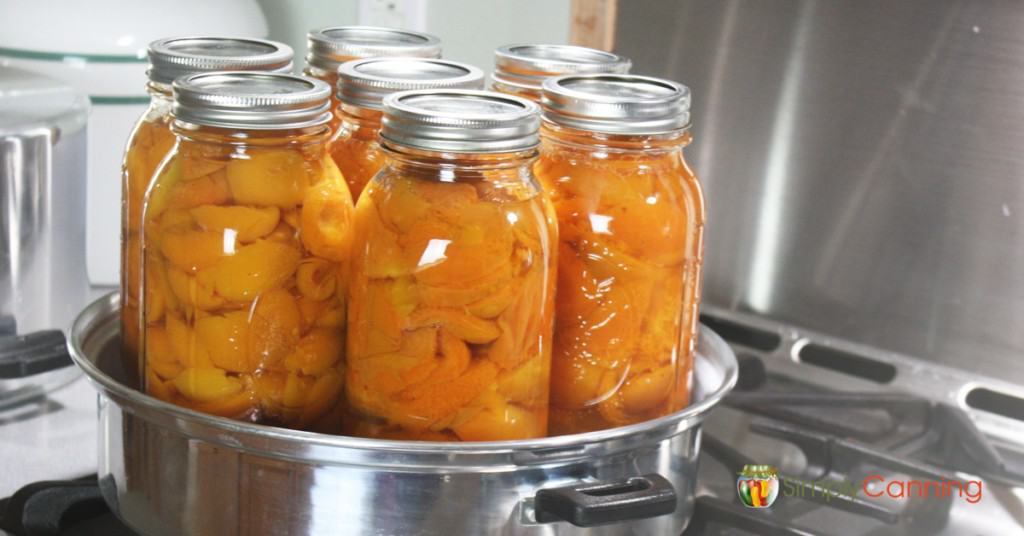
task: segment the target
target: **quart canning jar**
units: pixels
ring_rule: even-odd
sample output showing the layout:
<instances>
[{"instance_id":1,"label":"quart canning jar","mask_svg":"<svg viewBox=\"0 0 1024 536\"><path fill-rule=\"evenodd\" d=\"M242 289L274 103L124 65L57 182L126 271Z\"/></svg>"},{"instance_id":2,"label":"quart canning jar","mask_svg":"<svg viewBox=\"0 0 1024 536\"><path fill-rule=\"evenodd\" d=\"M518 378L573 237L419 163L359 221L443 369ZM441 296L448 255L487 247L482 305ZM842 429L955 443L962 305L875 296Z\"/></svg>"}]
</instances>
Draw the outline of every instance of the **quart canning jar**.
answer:
<instances>
[{"instance_id":1,"label":"quart canning jar","mask_svg":"<svg viewBox=\"0 0 1024 536\"><path fill-rule=\"evenodd\" d=\"M469 65L445 60L408 58L372 58L344 63L340 69L337 95L340 102L334 113L342 121L330 144L331 155L347 181L353 197L357 199L365 186L383 165L384 158L377 139L381 127L382 101L387 95L407 90L426 89L482 89L484 76L482 70Z\"/></svg>"},{"instance_id":2,"label":"quart canning jar","mask_svg":"<svg viewBox=\"0 0 1024 536\"><path fill-rule=\"evenodd\" d=\"M121 268L121 308L123 352L126 367L130 374L138 376L139 304L141 254L140 249L140 231L143 199L158 166L173 146L175 138L171 130L171 82L180 75L227 70L290 71L292 67L292 49L284 44L264 40L211 37L164 38L148 46L149 68L147 89L150 95L150 106L137 122L129 138L122 167Z\"/></svg>"},{"instance_id":3,"label":"quart canning jar","mask_svg":"<svg viewBox=\"0 0 1024 536\"><path fill-rule=\"evenodd\" d=\"M631 424L667 414L688 405L699 297L705 212L700 184L683 158L683 149L689 142L689 88L661 79L628 75L571 75L551 79L544 84L541 156L534 170L556 208L560 235L556 322L552 368L551 433L575 433Z\"/></svg>"},{"instance_id":4,"label":"quart canning jar","mask_svg":"<svg viewBox=\"0 0 1024 536\"><path fill-rule=\"evenodd\" d=\"M569 74L628 73L632 63L628 58L612 53L585 47L566 45L521 44L501 46L495 50L495 65L490 88L493 90L526 98L540 103L543 83L548 78Z\"/></svg>"},{"instance_id":5,"label":"quart canning jar","mask_svg":"<svg viewBox=\"0 0 1024 536\"><path fill-rule=\"evenodd\" d=\"M353 412L351 434L381 438L460 441L536 438L546 435L557 235L553 214L530 170L536 154L538 118L536 105L523 99L482 91L405 91L385 98L381 140L387 157L385 167L370 182L356 207L353 272L350 296L347 395Z\"/></svg>"},{"instance_id":6,"label":"quart canning jar","mask_svg":"<svg viewBox=\"0 0 1024 536\"><path fill-rule=\"evenodd\" d=\"M441 58L441 42L437 37L424 33L398 29L362 26L337 26L310 31L307 36L308 46L304 74L325 81L333 88L337 87L339 69L343 63L354 60L375 57L406 57ZM335 117L330 125L332 132L336 131L341 120ZM332 95L332 110L339 104L336 97Z\"/></svg>"},{"instance_id":7,"label":"quart canning jar","mask_svg":"<svg viewBox=\"0 0 1024 536\"><path fill-rule=\"evenodd\" d=\"M353 208L347 185L327 153L330 88L321 81L293 75L248 72L194 74L174 81L175 147L162 164L146 197L143 234L144 308L143 357L146 391L157 398L200 411L254 422L337 433L341 426L344 374L345 293Z\"/></svg>"}]
</instances>

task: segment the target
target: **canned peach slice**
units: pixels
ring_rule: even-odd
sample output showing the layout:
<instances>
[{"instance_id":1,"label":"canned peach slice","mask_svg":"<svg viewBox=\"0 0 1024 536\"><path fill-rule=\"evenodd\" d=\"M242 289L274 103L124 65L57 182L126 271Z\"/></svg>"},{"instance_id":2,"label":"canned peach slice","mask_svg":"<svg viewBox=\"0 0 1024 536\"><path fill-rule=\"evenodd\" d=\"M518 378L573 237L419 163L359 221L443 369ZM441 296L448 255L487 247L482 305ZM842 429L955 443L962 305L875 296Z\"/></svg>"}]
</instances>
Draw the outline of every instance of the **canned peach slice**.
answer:
<instances>
[{"instance_id":1,"label":"canned peach slice","mask_svg":"<svg viewBox=\"0 0 1024 536\"><path fill-rule=\"evenodd\" d=\"M667 364L656 369L640 373L627 380L616 395L623 411L629 414L636 415L664 408L674 387L675 379L675 366Z\"/></svg>"},{"instance_id":2,"label":"canned peach slice","mask_svg":"<svg viewBox=\"0 0 1024 536\"><path fill-rule=\"evenodd\" d=\"M416 328L434 325L443 327L448 331L468 343L483 344L493 341L501 334L496 324L492 321L481 319L453 308L441 308L426 307L415 310L408 318L410 327Z\"/></svg>"},{"instance_id":3,"label":"canned peach slice","mask_svg":"<svg viewBox=\"0 0 1024 536\"><path fill-rule=\"evenodd\" d=\"M229 231L233 232L237 240L248 243L269 234L277 227L280 217L280 209L276 207L265 207L261 208L242 206L226 206L204 205L192 209L188 211L196 223L205 230L218 232Z\"/></svg>"},{"instance_id":4,"label":"canned peach slice","mask_svg":"<svg viewBox=\"0 0 1024 536\"><path fill-rule=\"evenodd\" d=\"M476 301L467 305L466 310L471 314L480 318L487 319L492 319L496 317L506 310L516 297L518 287L512 283L504 286L489 296Z\"/></svg>"},{"instance_id":5,"label":"canned peach slice","mask_svg":"<svg viewBox=\"0 0 1024 536\"><path fill-rule=\"evenodd\" d=\"M250 359L268 368L279 368L286 356L294 350L300 339L301 327L301 315L296 300L287 290L275 289L262 293L255 301L251 311L250 324Z\"/></svg>"},{"instance_id":6,"label":"canned peach slice","mask_svg":"<svg viewBox=\"0 0 1024 536\"><path fill-rule=\"evenodd\" d=\"M175 268L171 268L166 271L170 288L178 300L187 307L194 308L205 311L213 310L224 305L225 300L214 292L213 269L199 270L194 276Z\"/></svg>"},{"instance_id":7,"label":"canned peach slice","mask_svg":"<svg viewBox=\"0 0 1024 536\"><path fill-rule=\"evenodd\" d=\"M186 368L209 368L213 366L207 349L196 336L192 327L175 315L167 314L165 321L166 332L170 342L171 348L179 362Z\"/></svg>"},{"instance_id":8,"label":"canned peach slice","mask_svg":"<svg viewBox=\"0 0 1024 536\"><path fill-rule=\"evenodd\" d=\"M146 329L146 350L148 361L148 365L161 379L173 379L184 369L176 358L172 349L169 339L165 330L161 328L151 326Z\"/></svg>"},{"instance_id":9,"label":"canned peach slice","mask_svg":"<svg viewBox=\"0 0 1024 536\"><path fill-rule=\"evenodd\" d=\"M298 371L306 375L317 376L329 370L341 359L343 351L343 340L341 334L335 329L318 328L313 330L308 334L300 339L296 347L284 360L284 368L290 371Z\"/></svg>"},{"instance_id":10,"label":"canned peach slice","mask_svg":"<svg viewBox=\"0 0 1024 536\"><path fill-rule=\"evenodd\" d=\"M252 372L255 364L248 359L249 331L249 313L245 311L234 311L219 315L204 316L196 321L195 329L198 339L207 350L213 365L230 372Z\"/></svg>"},{"instance_id":11,"label":"canned peach slice","mask_svg":"<svg viewBox=\"0 0 1024 536\"><path fill-rule=\"evenodd\" d=\"M247 301L257 297L260 293L271 289L280 285L295 273L302 255L298 248L282 243L264 240L259 240L251 244L243 246L235 251L233 255L223 257L217 265L214 281L217 292L229 300L236 301Z\"/></svg>"},{"instance_id":12,"label":"canned peach slice","mask_svg":"<svg viewBox=\"0 0 1024 536\"><path fill-rule=\"evenodd\" d=\"M538 383L538 379L545 379L546 375L543 366L543 361L539 354L530 358L514 369L502 371L497 378L497 386L498 392L505 396L510 402L527 402L541 399L547 389L547 383L542 381Z\"/></svg>"},{"instance_id":13,"label":"canned peach slice","mask_svg":"<svg viewBox=\"0 0 1024 536\"><path fill-rule=\"evenodd\" d=\"M171 187L167 207L172 208L191 208L203 205L214 205L225 204L231 200L231 192L228 186L226 175L222 170L200 178L188 181L180 181Z\"/></svg>"},{"instance_id":14,"label":"canned peach slice","mask_svg":"<svg viewBox=\"0 0 1024 536\"><path fill-rule=\"evenodd\" d=\"M213 266L234 248L234 241L227 239L222 233L203 231L170 231L163 234L160 241L161 253L175 268L191 273Z\"/></svg>"},{"instance_id":15,"label":"canned peach slice","mask_svg":"<svg viewBox=\"0 0 1024 536\"><path fill-rule=\"evenodd\" d=\"M450 415L473 400L492 384L497 374L497 368L488 361L475 361L461 376L449 381L434 383L426 383L408 388L397 395L395 402L397 406L395 410L387 413L388 417L398 424L415 429L425 429L438 420Z\"/></svg>"},{"instance_id":16,"label":"canned peach slice","mask_svg":"<svg viewBox=\"0 0 1024 536\"><path fill-rule=\"evenodd\" d=\"M226 169L227 181L230 186L230 191L237 203L244 204L268 206L278 206L284 209L292 208L302 202L310 181L306 171L306 165L301 153L294 150L253 150L244 157L235 157L228 164Z\"/></svg>"},{"instance_id":17,"label":"canned peach slice","mask_svg":"<svg viewBox=\"0 0 1024 536\"><path fill-rule=\"evenodd\" d=\"M335 274L336 265L325 260L316 258L307 258L300 262L296 275L296 284L299 291L304 297L317 301L323 301L335 294L336 280Z\"/></svg>"},{"instance_id":18,"label":"canned peach slice","mask_svg":"<svg viewBox=\"0 0 1024 536\"><path fill-rule=\"evenodd\" d=\"M485 408L461 424L452 428L461 441L496 441L516 439L543 437L546 433L546 426L537 416L535 412L529 411L512 404L503 404L496 407Z\"/></svg>"},{"instance_id":19,"label":"canned peach slice","mask_svg":"<svg viewBox=\"0 0 1024 536\"><path fill-rule=\"evenodd\" d=\"M224 370L213 368L187 368L172 381L175 388L184 396L192 400L200 402L209 402L228 397L242 391L243 385L239 379L227 376Z\"/></svg>"},{"instance_id":20,"label":"canned peach slice","mask_svg":"<svg viewBox=\"0 0 1024 536\"><path fill-rule=\"evenodd\" d=\"M316 256L337 262L347 259L349 253L350 231L352 224L352 201L344 182L325 180L307 189L300 216L300 227L303 244Z\"/></svg>"},{"instance_id":21,"label":"canned peach slice","mask_svg":"<svg viewBox=\"0 0 1024 536\"><path fill-rule=\"evenodd\" d=\"M209 175L226 167L230 154L228 148L208 144L199 143L195 144L185 144L180 151L182 166L182 179L186 181L192 180Z\"/></svg>"},{"instance_id":22,"label":"canned peach slice","mask_svg":"<svg viewBox=\"0 0 1024 536\"><path fill-rule=\"evenodd\" d=\"M306 426L325 414L338 400L344 387L344 376L336 370L331 369L326 371L318 377L310 389L308 398L299 418L299 426Z\"/></svg>"}]
</instances>

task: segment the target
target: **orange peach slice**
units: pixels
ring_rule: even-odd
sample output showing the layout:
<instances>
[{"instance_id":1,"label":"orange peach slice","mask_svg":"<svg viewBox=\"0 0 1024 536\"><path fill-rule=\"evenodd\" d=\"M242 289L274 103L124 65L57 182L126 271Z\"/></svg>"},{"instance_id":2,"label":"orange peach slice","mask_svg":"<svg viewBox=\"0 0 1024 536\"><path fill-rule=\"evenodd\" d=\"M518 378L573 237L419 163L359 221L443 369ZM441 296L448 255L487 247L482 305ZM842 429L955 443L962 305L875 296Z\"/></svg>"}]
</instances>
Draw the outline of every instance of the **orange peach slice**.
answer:
<instances>
[{"instance_id":1,"label":"orange peach slice","mask_svg":"<svg viewBox=\"0 0 1024 536\"><path fill-rule=\"evenodd\" d=\"M276 207L270 207L258 208L242 206L226 206L204 205L191 209L189 213L203 230L218 232L230 230L235 233L236 239L242 242L250 242L270 234L277 227L280 217L280 209Z\"/></svg>"},{"instance_id":2,"label":"orange peach slice","mask_svg":"<svg viewBox=\"0 0 1024 536\"><path fill-rule=\"evenodd\" d=\"M205 316L196 321L195 331L199 341L207 349L211 361L215 366L230 372L251 372L254 368L248 358L249 334L249 313L245 311L236 311L220 315Z\"/></svg>"},{"instance_id":3,"label":"orange peach slice","mask_svg":"<svg viewBox=\"0 0 1024 536\"><path fill-rule=\"evenodd\" d=\"M353 213L352 199L344 182L328 181L324 180L307 190L303 203L300 219L300 232L303 243L314 255L337 262L348 259L351 240Z\"/></svg>"},{"instance_id":4,"label":"orange peach slice","mask_svg":"<svg viewBox=\"0 0 1024 536\"><path fill-rule=\"evenodd\" d=\"M223 306L225 300L214 292L212 270L201 270L193 276L174 268L167 270L167 278L171 289L178 300L187 307L194 308L205 311L212 310Z\"/></svg>"},{"instance_id":5,"label":"orange peach slice","mask_svg":"<svg viewBox=\"0 0 1024 536\"><path fill-rule=\"evenodd\" d=\"M179 362L186 368L208 368L213 366L208 351L197 338L193 329L182 320L173 315L167 315L165 324L167 335L170 341L171 348Z\"/></svg>"},{"instance_id":6,"label":"orange peach slice","mask_svg":"<svg viewBox=\"0 0 1024 536\"><path fill-rule=\"evenodd\" d=\"M164 233L160 245L160 251L175 268L192 273L213 266L224 257L231 254L231 251L234 247L234 242L229 240L226 245L226 237L219 232L179 231Z\"/></svg>"},{"instance_id":7,"label":"orange peach slice","mask_svg":"<svg viewBox=\"0 0 1024 536\"><path fill-rule=\"evenodd\" d=\"M337 404L342 395L344 384L344 379L341 373L335 370L328 370L319 377L310 389L308 398L299 418L299 426L304 427L324 414L333 406Z\"/></svg>"},{"instance_id":8,"label":"orange peach slice","mask_svg":"<svg viewBox=\"0 0 1024 536\"><path fill-rule=\"evenodd\" d=\"M187 181L181 181L171 187L167 207L172 208L192 208L204 205L217 205L224 204L231 200L231 195L226 176L222 170L198 179Z\"/></svg>"},{"instance_id":9,"label":"orange peach slice","mask_svg":"<svg viewBox=\"0 0 1024 536\"><path fill-rule=\"evenodd\" d=\"M488 361L476 361L462 375L450 381L435 383L425 383L406 390L397 396L395 407L386 416L390 421L414 429L425 429L438 420L450 415L473 400L492 384L498 369Z\"/></svg>"},{"instance_id":10,"label":"orange peach slice","mask_svg":"<svg viewBox=\"0 0 1024 536\"><path fill-rule=\"evenodd\" d=\"M492 321L481 319L458 310L449 308L433 308L428 307L418 309L409 316L409 327L416 328L431 326L441 326L459 338L469 343L478 344L484 344L495 340L501 333L496 324Z\"/></svg>"},{"instance_id":11,"label":"orange peach slice","mask_svg":"<svg viewBox=\"0 0 1024 536\"><path fill-rule=\"evenodd\" d=\"M544 421L534 412L528 411L517 406L509 404L491 408L486 408L453 429L461 441L498 441L544 437L547 431Z\"/></svg>"},{"instance_id":12,"label":"orange peach slice","mask_svg":"<svg viewBox=\"0 0 1024 536\"><path fill-rule=\"evenodd\" d=\"M620 400L622 409L627 413L636 415L660 409L667 409L667 403L675 381L674 366L663 366L651 371L644 372L631 378L622 386L617 395Z\"/></svg>"},{"instance_id":13,"label":"orange peach slice","mask_svg":"<svg viewBox=\"0 0 1024 536\"><path fill-rule=\"evenodd\" d=\"M167 380L174 378L184 369L176 358L165 329L151 326L146 329L146 365L161 378Z\"/></svg>"},{"instance_id":14,"label":"orange peach slice","mask_svg":"<svg viewBox=\"0 0 1024 536\"><path fill-rule=\"evenodd\" d=\"M312 300L323 301L334 295L336 282L335 272L336 266L326 260L317 258L308 258L300 262L296 275L296 284L299 291L303 296Z\"/></svg>"},{"instance_id":15,"label":"orange peach slice","mask_svg":"<svg viewBox=\"0 0 1024 536\"><path fill-rule=\"evenodd\" d=\"M243 386L239 379L227 376L224 370L211 368L187 368L172 381L175 388L184 396L192 400L200 402L209 402L229 397L240 392Z\"/></svg>"},{"instance_id":16,"label":"orange peach slice","mask_svg":"<svg viewBox=\"0 0 1024 536\"><path fill-rule=\"evenodd\" d=\"M294 350L300 339L301 327L301 314L295 298L286 290L275 289L264 292L255 300L251 313L250 324L249 347L251 366L255 369L279 367L283 360Z\"/></svg>"},{"instance_id":17,"label":"orange peach slice","mask_svg":"<svg viewBox=\"0 0 1024 536\"><path fill-rule=\"evenodd\" d=\"M539 356L532 356L515 369L503 371L497 378L497 391L511 402L519 402L529 405L545 402L547 398L549 373L544 364L544 360Z\"/></svg>"},{"instance_id":18,"label":"orange peach slice","mask_svg":"<svg viewBox=\"0 0 1024 536\"><path fill-rule=\"evenodd\" d=\"M297 347L284 359L284 367L290 371L300 371L306 375L320 375L338 363L343 354L343 338L337 330L320 328L313 330L299 341Z\"/></svg>"},{"instance_id":19,"label":"orange peach slice","mask_svg":"<svg viewBox=\"0 0 1024 536\"><path fill-rule=\"evenodd\" d=\"M301 252L296 248L275 241L259 240L251 244L237 249L234 255L224 258L218 263L214 277L215 287L219 294L232 301L245 301L253 299L262 292L269 290L280 285L295 273L301 258Z\"/></svg>"},{"instance_id":20,"label":"orange peach slice","mask_svg":"<svg viewBox=\"0 0 1024 536\"><path fill-rule=\"evenodd\" d=\"M231 192L237 203L267 206L278 206L285 209L301 204L310 180L307 175L305 161L298 151L287 149L273 149L271 150L255 150L249 153L246 158L234 158L228 163L226 173Z\"/></svg>"}]
</instances>

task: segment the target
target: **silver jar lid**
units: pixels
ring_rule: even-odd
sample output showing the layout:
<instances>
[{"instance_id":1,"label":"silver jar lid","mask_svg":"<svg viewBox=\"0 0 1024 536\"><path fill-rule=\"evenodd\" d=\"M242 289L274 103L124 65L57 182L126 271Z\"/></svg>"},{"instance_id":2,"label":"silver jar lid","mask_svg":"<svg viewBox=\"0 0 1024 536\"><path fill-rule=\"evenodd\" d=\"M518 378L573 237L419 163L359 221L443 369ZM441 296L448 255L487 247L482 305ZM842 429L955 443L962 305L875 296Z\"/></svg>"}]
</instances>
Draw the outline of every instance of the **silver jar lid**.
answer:
<instances>
[{"instance_id":1,"label":"silver jar lid","mask_svg":"<svg viewBox=\"0 0 1024 536\"><path fill-rule=\"evenodd\" d=\"M345 104L378 110L383 108L382 100L388 95L402 91L426 89L482 89L484 76L483 71L471 65L447 60L419 58L399 57L395 58L371 58L344 63L339 70L338 99Z\"/></svg>"},{"instance_id":2,"label":"silver jar lid","mask_svg":"<svg viewBox=\"0 0 1024 536\"><path fill-rule=\"evenodd\" d=\"M509 152L532 149L538 144L539 108L535 103L521 98L493 92L474 90L418 90L392 94L385 98L381 137L388 142L423 150L463 153Z\"/></svg>"},{"instance_id":3,"label":"silver jar lid","mask_svg":"<svg viewBox=\"0 0 1024 536\"><path fill-rule=\"evenodd\" d=\"M244 38L206 37L175 37L153 41L148 48L148 56L150 64L148 76L154 83L169 84L180 76L204 72L238 70L288 72L292 69L293 50L287 45L268 40Z\"/></svg>"},{"instance_id":4,"label":"silver jar lid","mask_svg":"<svg viewBox=\"0 0 1024 536\"><path fill-rule=\"evenodd\" d=\"M273 130L311 127L328 123L332 116L330 109L330 87L326 82L306 77L281 73L251 72L202 73L176 79L173 84L173 114L178 120L207 126L255 130Z\"/></svg>"},{"instance_id":5,"label":"silver jar lid","mask_svg":"<svg viewBox=\"0 0 1024 536\"><path fill-rule=\"evenodd\" d=\"M308 53L306 57L307 64L313 67L333 72L343 63L352 59L385 56L395 56L437 58L441 57L441 43L437 37L424 33L388 28L361 26L341 26L319 29L308 33Z\"/></svg>"},{"instance_id":6,"label":"silver jar lid","mask_svg":"<svg viewBox=\"0 0 1024 536\"><path fill-rule=\"evenodd\" d=\"M628 58L612 53L585 47L565 45L519 44L501 46L495 50L495 70L492 76L493 82L517 88L539 92L544 81L549 77L569 74L627 73L632 65Z\"/></svg>"},{"instance_id":7,"label":"silver jar lid","mask_svg":"<svg viewBox=\"0 0 1024 536\"><path fill-rule=\"evenodd\" d=\"M690 91L687 87L672 81L657 78L624 74L598 74L594 75L567 75L549 79L544 83L542 102L544 119L563 126L585 130L615 134L657 134L685 128L689 125Z\"/></svg>"}]
</instances>

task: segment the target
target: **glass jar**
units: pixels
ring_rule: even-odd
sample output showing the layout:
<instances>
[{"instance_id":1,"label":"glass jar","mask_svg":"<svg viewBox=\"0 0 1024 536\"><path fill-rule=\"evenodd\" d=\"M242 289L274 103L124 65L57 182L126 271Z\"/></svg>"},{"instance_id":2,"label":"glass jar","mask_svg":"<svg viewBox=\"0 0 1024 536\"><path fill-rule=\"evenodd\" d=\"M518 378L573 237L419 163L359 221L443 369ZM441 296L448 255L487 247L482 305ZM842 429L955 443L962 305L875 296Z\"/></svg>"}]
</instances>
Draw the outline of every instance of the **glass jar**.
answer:
<instances>
[{"instance_id":1,"label":"glass jar","mask_svg":"<svg viewBox=\"0 0 1024 536\"><path fill-rule=\"evenodd\" d=\"M387 95L401 91L421 89L482 89L484 75L480 69L466 64L435 59L401 58L371 58L344 63L340 68L337 95L341 102L335 110L335 116L341 120L340 127L334 132L330 147L331 155L347 181L353 197L357 199L365 186L384 164L377 137L381 127L382 101Z\"/></svg>"},{"instance_id":2,"label":"glass jar","mask_svg":"<svg viewBox=\"0 0 1024 536\"><path fill-rule=\"evenodd\" d=\"M145 202L142 234L144 285L143 365L146 391L157 398L203 412L260 423L339 433L343 400L345 301L353 206L347 186L326 151L330 88L321 81L292 75L248 72L194 74L174 81L174 131L179 141L160 167Z\"/></svg>"},{"instance_id":3,"label":"glass jar","mask_svg":"<svg viewBox=\"0 0 1024 536\"><path fill-rule=\"evenodd\" d=\"M570 75L548 80L544 86L541 156L534 170L556 208L560 232L558 297L552 369L551 434L577 433L631 424L671 413L688 405L698 311L705 213L701 186L684 159L682 150L689 142L689 89L673 82L631 75Z\"/></svg>"},{"instance_id":4,"label":"glass jar","mask_svg":"<svg viewBox=\"0 0 1024 536\"><path fill-rule=\"evenodd\" d=\"M347 394L354 415L349 432L354 435L398 439L464 441L534 438L546 436L557 235L553 214L530 170L537 152L537 105L525 100L484 91L408 91L385 98L382 138L387 164L371 181L356 207L352 285L350 289Z\"/></svg>"},{"instance_id":5,"label":"glass jar","mask_svg":"<svg viewBox=\"0 0 1024 536\"><path fill-rule=\"evenodd\" d=\"M210 71L246 69L251 70L290 71L292 67L292 49L286 45L266 40L210 37L166 38L152 43L147 48L150 61L148 91L151 97L150 105L134 127L128 141L122 167L121 272L121 302L122 346L126 369L133 376L139 375L138 354L140 317L139 304L141 252L140 245L140 231L143 199L157 168L174 144L175 137L171 130L171 83L178 76Z\"/></svg>"},{"instance_id":6,"label":"glass jar","mask_svg":"<svg viewBox=\"0 0 1024 536\"><path fill-rule=\"evenodd\" d=\"M585 47L566 45L547 45L525 44L523 45L505 45L495 50L495 64L491 85L492 90L514 95L541 103L542 83L548 78L568 74L627 73L631 67L631 62L628 58L605 51Z\"/></svg>"},{"instance_id":7,"label":"glass jar","mask_svg":"<svg viewBox=\"0 0 1024 536\"><path fill-rule=\"evenodd\" d=\"M304 74L324 81L334 88L338 82L338 71L342 64L352 60L375 57L406 57L441 58L441 44L438 38L429 34L398 29L362 26L337 26L310 31L307 36L308 50ZM341 120L335 117L330 124L331 132L336 132ZM336 109L339 103L338 98L332 94L332 109Z\"/></svg>"}]
</instances>

